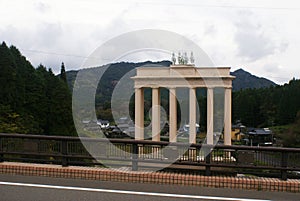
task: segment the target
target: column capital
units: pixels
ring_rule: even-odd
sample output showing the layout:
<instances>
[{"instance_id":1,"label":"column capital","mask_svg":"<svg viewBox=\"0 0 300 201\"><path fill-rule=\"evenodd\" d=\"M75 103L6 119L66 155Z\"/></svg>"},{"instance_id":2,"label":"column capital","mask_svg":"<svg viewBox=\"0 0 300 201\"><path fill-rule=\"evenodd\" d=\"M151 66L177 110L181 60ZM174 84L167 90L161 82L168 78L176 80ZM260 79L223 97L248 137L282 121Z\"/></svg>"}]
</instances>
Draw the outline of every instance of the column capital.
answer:
<instances>
[{"instance_id":1,"label":"column capital","mask_svg":"<svg viewBox=\"0 0 300 201\"><path fill-rule=\"evenodd\" d=\"M208 86L205 88L210 89L214 89L216 87L212 86Z\"/></svg>"},{"instance_id":2,"label":"column capital","mask_svg":"<svg viewBox=\"0 0 300 201\"><path fill-rule=\"evenodd\" d=\"M227 86L223 88L226 89L231 89L231 91L233 87L231 85L230 87Z\"/></svg>"},{"instance_id":3,"label":"column capital","mask_svg":"<svg viewBox=\"0 0 300 201\"><path fill-rule=\"evenodd\" d=\"M161 87L159 86L151 86L151 89L159 89Z\"/></svg>"}]
</instances>

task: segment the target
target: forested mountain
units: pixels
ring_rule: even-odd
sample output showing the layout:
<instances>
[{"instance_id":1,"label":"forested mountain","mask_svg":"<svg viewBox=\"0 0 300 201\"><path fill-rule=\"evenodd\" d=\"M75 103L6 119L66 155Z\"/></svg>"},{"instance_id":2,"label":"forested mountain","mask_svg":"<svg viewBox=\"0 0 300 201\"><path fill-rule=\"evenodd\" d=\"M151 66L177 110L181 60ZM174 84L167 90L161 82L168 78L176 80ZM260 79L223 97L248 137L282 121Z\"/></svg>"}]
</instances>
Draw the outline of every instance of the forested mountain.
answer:
<instances>
[{"instance_id":1,"label":"forested mountain","mask_svg":"<svg viewBox=\"0 0 300 201\"><path fill-rule=\"evenodd\" d=\"M233 93L233 100L232 104L233 110L233 121L240 120L244 125L256 127L271 127L275 126L276 130L275 134L277 138L282 139L283 145L287 147L300 147L300 80L293 79L289 83L282 86L278 86L274 87L257 89L249 89L238 91Z\"/></svg>"},{"instance_id":2,"label":"forested mountain","mask_svg":"<svg viewBox=\"0 0 300 201\"><path fill-rule=\"evenodd\" d=\"M277 85L273 82L264 78L260 78L249 73L241 69L239 69L231 74L237 77L233 82L233 122L239 120L244 124L250 127L263 127L289 124L294 122L297 113L300 109L300 81L295 79L282 86ZM170 61L155 62L151 62L138 63L127 63L123 62L119 63L111 64L99 83L96 95L96 105L98 113L98 117L112 120L110 108L110 99L116 83L125 74L138 66L150 65L155 66L170 66ZM67 79L71 88L76 77L77 71L67 72ZM198 97L199 104L205 111L206 103L205 92L202 91L202 96ZM206 128L206 113L203 111L201 120L202 128ZM146 100L145 105L146 111L151 105L151 103ZM161 101L165 103L164 107L168 112L167 101ZM149 90L144 95L146 96L150 96ZM93 69L94 70L100 67L98 67Z\"/></svg>"},{"instance_id":3,"label":"forested mountain","mask_svg":"<svg viewBox=\"0 0 300 201\"><path fill-rule=\"evenodd\" d=\"M275 86L277 85L273 82L265 78L260 78L251 74L248 72L242 69L239 69L235 71L230 74L236 77L233 82L233 91L238 91L242 89L255 88L257 89L262 88L267 88L271 86Z\"/></svg>"},{"instance_id":4,"label":"forested mountain","mask_svg":"<svg viewBox=\"0 0 300 201\"><path fill-rule=\"evenodd\" d=\"M18 50L15 46L8 47L4 42L0 46L0 132L41 134L52 135L76 135L72 119L71 94L66 82L72 87L78 71L67 71L62 63L61 74L56 77L51 70L42 65L35 69ZM240 81L245 80L244 85L239 82L233 82L235 89L243 88L240 90L233 92L233 122L239 120L247 126L260 127L267 127L277 125L293 124L293 131L289 132L293 135L295 130L299 129L300 93L300 80L293 79L288 83L282 86L275 85L270 81L256 77L242 70L239 70L233 73ZM156 62L148 62L139 63L120 63L112 64L104 74L97 89L96 100L96 109L98 118L107 119L113 121L111 114L110 103L111 95L116 84L123 75L138 66L148 65L157 66L170 66L170 61ZM206 100L205 89L198 98L201 109L201 128L205 129L206 123ZM168 110L167 92L162 92L163 98L162 103L167 112ZM151 106L151 102L147 101L145 104L146 111ZM247 80L251 80L250 85L246 85ZM248 89L244 88L248 86L255 87ZM297 113L298 111L298 120L296 121ZM257 81L260 85L255 84ZM148 91L145 96L149 95Z\"/></svg>"},{"instance_id":5,"label":"forested mountain","mask_svg":"<svg viewBox=\"0 0 300 201\"><path fill-rule=\"evenodd\" d=\"M92 68L82 70L87 71L91 74L96 74L100 69L104 67L108 67L101 79L98 85L96 93L96 107L98 119L99 118L109 119L107 120L113 121L110 109L110 103L112 94L115 86L122 77L128 72L135 69L137 67L144 66L163 67L167 67L171 65L171 61L167 61L155 62L148 61L139 63L125 62L115 63L103 66ZM276 84L271 81L264 78L259 78L241 69L239 69L231 74L237 77L233 82L233 91L238 91L242 89L253 88L266 88L272 86L276 86ZM67 72L67 81L71 90L72 90L74 82L76 78L78 71L71 70ZM200 120L203 122L203 128L207 127L206 126L206 116ZM146 109L151 106L151 102L146 101L145 105ZM151 96L151 91L147 90L144 96ZM166 92L162 90L162 96L168 97ZM201 97L199 97L200 104L205 103L206 99L200 101ZM241 118L244 116L238 116L237 114L236 118ZM205 96L205 92L202 91L201 94ZM164 107L168 110L166 103ZM203 111L202 117L206 115ZM244 123L253 123L248 121ZM162 104L167 102L163 101ZM133 104L130 105L133 107Z\"/></svg>"},{"instance_id":6,"label":"forested mountain","mask_svg":"<svg viewBox=\"0 0 300 201\"><path fill-rule=\"evenodd\" d=\"M0 46L0 124L0 132L17 133L24 133L54 135L75 135L75 131L72 118L71 103L71 94L68 88L66 81L54 75L51 70L41 65L36 69L21 54L17 48L13 46L9 47L8 48L4 41Z\"/></svg>"},{"instance_id":7,"label":"forested mountain","mask_svg":"<svg viewBox=\"0 0 300 201\"><path fill-rule=\"evenodd\" d=\"M131 70L135 69L136 67L143 66L155 66L159 67L160 66L167 67L171 65L171 61L167 61L155 62L148 61L144 62L138 63L127 62L123 62L110 64L108 69L105 73L105 77L104 75L103 78L102 82L105 83L105 86L111 87L111 83L113 83L118 80L124 75ZM242 89L254 88L258 89L259 88L267 88L271 86L275 86L277 85L273 82L265 78L261 78L254 75L242 69L239 69L235 71L230 74L237 77L233 81L233 91L238 91ZM67 78L70 88L72 88L74 82L78 71L74 70L66 72L67 76Z\"/></svg>"},{"instance_id":8,"label":"forested mountain","mask_svg":"<svg viewBox=\"0 0 300 201\"><path fill-rule=\"evenodd\" d=\"M277 86L268 88L252 89L241 90L233 93L233 120L241 120L245 124L249 126L260 127L267 127L277 125L283 125L290 124L294 122L298 111L300 111L300 80L293 79L289 83L282 86Z\"/></svg>"}]
</instances>

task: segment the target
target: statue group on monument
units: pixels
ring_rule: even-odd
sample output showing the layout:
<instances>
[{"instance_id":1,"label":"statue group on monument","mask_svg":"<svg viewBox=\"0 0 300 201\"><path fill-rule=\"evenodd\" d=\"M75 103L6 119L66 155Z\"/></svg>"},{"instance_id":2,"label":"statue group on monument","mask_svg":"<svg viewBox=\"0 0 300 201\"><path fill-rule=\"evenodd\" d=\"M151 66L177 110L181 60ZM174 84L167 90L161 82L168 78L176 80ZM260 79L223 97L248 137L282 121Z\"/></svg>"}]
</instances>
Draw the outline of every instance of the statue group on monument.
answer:
<instances>
[{"instance_id":1,"label":"statue group on monument","mask_svg":"<svg viewBox=\"0 0 300 201\"><path fill-rule=\"evenodd\" d=\"M175 53L172 53L172 64L174 65L178 64L181 65L194 64L195 60L194 59L193 53L192 51L189 59L186 52L183 53L183 54L180 52L178 52L177 59L176 58Z\"/></svg>"}]
</instances>

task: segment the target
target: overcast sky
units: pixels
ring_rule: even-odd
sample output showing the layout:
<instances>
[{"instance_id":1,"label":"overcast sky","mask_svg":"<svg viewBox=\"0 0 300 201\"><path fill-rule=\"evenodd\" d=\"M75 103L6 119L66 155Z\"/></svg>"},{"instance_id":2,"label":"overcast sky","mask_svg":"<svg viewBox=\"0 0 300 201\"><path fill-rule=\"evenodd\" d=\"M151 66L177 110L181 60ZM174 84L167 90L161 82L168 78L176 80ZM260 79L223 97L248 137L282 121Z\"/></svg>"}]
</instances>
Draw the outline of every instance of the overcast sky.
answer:
<instances>
[{"instance_id":1,"label":"overcast sky","mask_svg":"<svg viewBox=\"0 0 300 201\"><path fill-rule=\"evenodd\" d=\"M8 44L17 46L24 55L36 66L41 63L52 68L55 73L59 72L61 61L65 63L67 70L80 68L86 57L90 55L94 50L106 41L119 35L128 32L143 29L162 29L178 33L192 40L204 50L217 66L232 66L232 71L242 68L258 76L267 78L279 84L285 83L294 77L300 78L300 67L298 59L300 55L300 7L298 0L197 0L171 0L167 1L157 0L111 0L107 1L89 0L0 0L0 39ZM153 59L144 55L145 59L137 56L136 61ZM135 59L131 56L131 60Z\"/></svg>"}]
</instances>

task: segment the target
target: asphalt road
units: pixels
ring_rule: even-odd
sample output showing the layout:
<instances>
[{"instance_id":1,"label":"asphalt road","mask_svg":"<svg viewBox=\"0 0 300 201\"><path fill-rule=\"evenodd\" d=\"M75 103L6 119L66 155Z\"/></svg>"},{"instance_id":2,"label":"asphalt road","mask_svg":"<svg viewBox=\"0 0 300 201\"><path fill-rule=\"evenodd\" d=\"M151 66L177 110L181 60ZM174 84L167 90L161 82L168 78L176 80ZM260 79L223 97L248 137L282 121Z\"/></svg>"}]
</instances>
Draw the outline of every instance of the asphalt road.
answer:
<instances>
[{"instance_id":1,"label":"asphalt road","mask_svg":"<svg viewBox=\"0 0 300 201\"><path fill-rule=\"evenodd\" d=\"M95 181L89 180L69 179L42 177L11 175L0 174L0 200L3 201L43 201L47 200L56 201L86 201L94 200L105 201L140 201L168 201L173 200L177 201L206 200L233 200L256 201L265 200L300 201L300 194L291 193L251 191L235 189L223 189L196 187L190 187L175 185L165 185L145 184L131 183L111 182Z\"/></svg>"}]
</instances>

